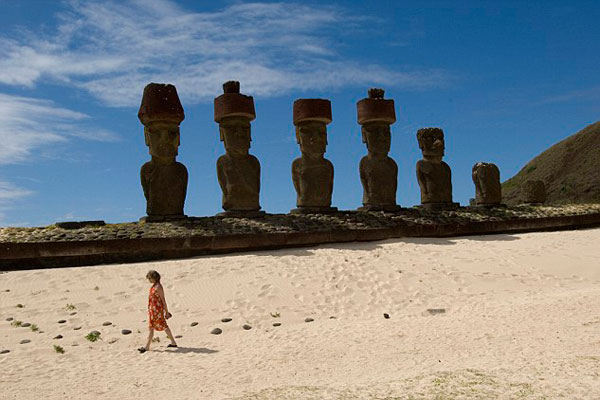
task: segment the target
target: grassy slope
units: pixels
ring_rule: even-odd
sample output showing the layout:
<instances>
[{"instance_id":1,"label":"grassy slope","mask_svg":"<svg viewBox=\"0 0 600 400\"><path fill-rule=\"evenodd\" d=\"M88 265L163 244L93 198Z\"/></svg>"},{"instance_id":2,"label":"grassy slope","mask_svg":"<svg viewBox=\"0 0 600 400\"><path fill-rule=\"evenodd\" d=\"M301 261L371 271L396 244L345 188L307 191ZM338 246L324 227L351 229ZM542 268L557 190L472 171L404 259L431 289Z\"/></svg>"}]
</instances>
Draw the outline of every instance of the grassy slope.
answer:
<instances>
[{"instance_id":1,"label":"grassy slope","mask_svg":"<svg viewBox=\"0 0 600 400\"><path fill-rule=\"evenodd\" d=\"M545 183L547 192L547 203L563 204L568 203L600 203L600 121L592 124L575 134L554 145L533 159L514 176L502 184L503 196L503 201L508 204L514 204L519 202L520 187L526 180L541 180Z\"/></svg>"}]
</instances>

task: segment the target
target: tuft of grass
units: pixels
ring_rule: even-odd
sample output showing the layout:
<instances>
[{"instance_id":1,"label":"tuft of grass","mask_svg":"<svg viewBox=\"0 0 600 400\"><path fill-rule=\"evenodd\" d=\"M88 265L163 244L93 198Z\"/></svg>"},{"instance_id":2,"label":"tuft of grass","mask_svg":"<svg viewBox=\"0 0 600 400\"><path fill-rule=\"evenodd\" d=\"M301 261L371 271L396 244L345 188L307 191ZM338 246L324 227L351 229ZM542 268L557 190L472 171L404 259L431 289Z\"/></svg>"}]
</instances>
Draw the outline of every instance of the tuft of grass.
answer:
<instances>
[{"instance_id":1,"label":"tuft of grass","mask_svg":"<svg viewBox=\"0 0 600 400\"><path fill-rule=\"evenodd\" d=\"M15 320L11 322L11 325L15 327L21 327L22 323L22 321L16 320Z\"/></svg>"},{"instance_id":2,"label":"tuft of grass","mask_svg":"<svg viewBox=\"0 0 600 400\"><path fill-rule=\"evenodd\" d=\"M160 338L158 337L154 337L152 340L152 342L158 343L160 342Z\"/></svg>"},{"instance_id":3,"label":"tuft of grass","mask_svg":"<svg viewBox=\"0 0 600 400\"><path fill-rule=\"evenodd\" d=\"M280 317L280 313L278 312L274 312L276 313L270 313L271 317L275 318L279 318Z\"/></svg>"},{"instance_id":4,"label":"tuft of grass","mask_svg":"<svg viewBox=\"0 0 600 400\"><path fill-rule=\"evenodd\" d=\"M57 345L53 345L53 347L56 353L63 354L65 353L64 349L61 346Z\"/></svg>"},{"instance_id":5,"label":"tuft of grass","mask_svg":"<svg viewBox=\"0 0 600 400\"><path fill-rule=\"evenodd\" d=\"M101 340L102 340L99 333L97 332L90 332L89 334L85 336L85 340L86 339L91 342L95 342L100 339Z\"/></svg>"},{"instance_id":6,"label":"tuft of grass","mask_svg":"<svg viewBox=\"0 0 600 400\"><path fill-rule=\"evenodd\" d=\"M39 331L39 327L35 324L31 324L30 327L31 331L35 332L38 331Z\"/></svg>"},{"instance_id":7,"label":"tuft of grass","mask_svg":"<svg viewBox=\"0 0 600 400\"><path fill-rule=\"evenodd\" d=\"M70 303L66 305L65 308L67 311L71 311L76 309L76 306Z\"/></svg>"},{"instance_id":8,"label":"tuft of grass","mask_svg":"<svg viewBox=\"0 0 600 400\"><path fill-rule=\"evenodd\" d=\"M18 308L24 308L24 305L20 303L15 306Z\"/></svg>"}]
</instances>

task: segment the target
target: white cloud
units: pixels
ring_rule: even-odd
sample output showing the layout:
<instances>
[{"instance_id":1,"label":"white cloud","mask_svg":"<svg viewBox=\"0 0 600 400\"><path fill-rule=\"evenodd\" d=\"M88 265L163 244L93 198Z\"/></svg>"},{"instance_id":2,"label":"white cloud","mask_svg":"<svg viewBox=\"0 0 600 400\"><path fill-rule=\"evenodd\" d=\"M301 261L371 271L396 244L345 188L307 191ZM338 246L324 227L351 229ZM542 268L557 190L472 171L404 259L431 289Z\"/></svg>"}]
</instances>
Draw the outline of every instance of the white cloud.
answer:
<instances>
[{"instance_id":1,"label":"white cloud","mask_svg":"<svg viewBox=\"0 0 600 400\"><path fill-rule=\"evenodd\" d=\"M295 91L319 90L347 86L382 85L413 88L436 86L443 83L446 77L441 71L404 72L368 62L358 62L359 54L344 55L340 43L351 41L357 30L368 35L369 18L354 16L340 8L286 3L239 3L217 11L193 12L182 9L173 2L164 0L134 0L129 2L115 1L71 1L69 11L61 14L56 31L42 39L34 34L19 35L19 39L0 37L0 83L31 87L45 79L86 90L109 106L138 106L143 86L149 82L169 82L176 85L185 102L209 101L220 92L220 86L225 80L235 79L241 81L243 92L263 96L274 96Z\"/></svg>"},{"instance_id":2,"label":"white cloud","mask_svg":"<svg viewBox=\"0 0 600 400\"><path fill-rule=\"evenodd\" d=\"M68 142L69 138L75 137L99 141L113 141L119 139L112 133L105 130L90 127L87 122L90 118L85 114L57 106L52 101L5 94L0 93L0 144L0 164L9 164L27 161L38 156L33 154L34 150L56 144Z\"/></svg>"}]
</instances>

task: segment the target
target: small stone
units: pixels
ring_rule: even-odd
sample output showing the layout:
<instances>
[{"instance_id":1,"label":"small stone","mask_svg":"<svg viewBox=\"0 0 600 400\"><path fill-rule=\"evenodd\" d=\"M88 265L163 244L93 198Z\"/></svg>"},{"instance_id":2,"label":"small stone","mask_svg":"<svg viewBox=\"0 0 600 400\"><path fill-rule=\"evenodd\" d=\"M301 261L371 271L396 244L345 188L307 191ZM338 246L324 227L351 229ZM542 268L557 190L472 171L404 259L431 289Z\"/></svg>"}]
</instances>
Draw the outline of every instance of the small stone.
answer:
<instances>
[{"instance_id":1,"label":"small stone","mask_svg":"<svg viewBox=\"0 0 600 400\"><path fill-rule=\"evenodd\" d=\"M59 320L58 322L59 324L63 324L67 322L66 320Z\"/></svg>"},{"instance_id":2,"label":"small stone","mask_svg":"<svg viewBox=\"0 0 600 400\"><path fill-rule=\"evenodd\" d=\"M222 317L221 322L225 323L233 321L232 320L232 318L223 318Z\"/></svg>"},{"instance_id":3,"label":"small stone","mask_svg":"<svg viewBox=\"0 0 600 400\"><path fill-rule=\"evenodd\" d=\"M13 319L13 317L10 317L6 318L6 321L12 321Z\"/></svg>"},{"instance_id":4,"label":"small stone","mask_svg":"<svg viewBox=\"0 0 600 400\"><path fill-rule=\"evenodd\" d=\"M10 292L10 289L6 289L5 292Z\"/></svg>"},{"instance_id":5,"label":"small stone","mask_svg":"<svg viewBox=\"0 0 600 400\"><path fill-rule=\"evenodd\" d=\"M113 344L119 340L116 338L112 338L114 339L110 339L108 342L109 344Z\"/></svg>"},{"instance_id":6,"label":"small stone","mask_svg":"<svg viewBox=\"0 0 600 400\"><path fill-rule=\"evenodd\" d=\"M20 344L26 344L31 342L32 341L28 339L24 339L20 341Z\"/></svg>"},{"instance_id":7,"label":"small stone","mask_svg":"<svg viewBox=\"0 0 600 400\"><path fill-rule=\"evenodd\" d=\"M183 337L182 335L176 335L175 338L179 339Z\"/></svg>"},{"instance_id":8,"label":"small stone","mask_svg":"<svg viewBox=\"0 0 600 400\"><path fill-rule=\"evenodd\" d=\"M74 346L79 346L79 344L77 343L72 343L71 346L76 347Z\"/></svg>"},{"instance_id":9,"label":"small stone","mask_svg":"<svg viewBox=\"0 0 600 400\"><path fill-rule=\"evenodd\" d=\"M248 330L252 329L252 326L248 325L249 324L244 324L243 327L244 330Z\"/></svg>"},{"instance_id":10,"label":"small stone","mask_svg":"<svg viewBox=\"0 0 600 400\"><path fill-rule=\"evenodd\" d=\"M25 322L21 324L21 327L30 327L31 325L31 323Z\"/></svg>"},{"instance_id":11,"label":"small stone","mask_svg":"<svg viewBox=\"0 0 600 400\"><path fill-rule=\"evenodd\" d=\"M384 313L383 315L385 319L389 319L390 317L391 316L387 313Z\"/></svg>"},{"instance_id":12,"label":"small stone","mask_svg":"<svg viewBox=\"0 0 600 400\"><path fill-rule=\"evenodd\" d=\"M63 336L59 334L59 335L56 336L52 339L62 339L63 337Z\"/></svg>"},{"instance_id":13,"label":"small stone","mask_svg":"<svg viewBox=\"0 0 600 400\"><path fill-rule=\"evenodd\" d=\"M10 352L10 350L2 350L1 352L0 350L0 354L6 354Z\"/></svg>"},{"instance_id":14,"label":"small stone","mask_svg":"<svg viewBox=\"0 0 600 400\"><path fill-rule=\"evenodd\" d=\"M74 327L73 330L79 330L83 328L79 326L78 327Z\"/></svg>"},{"instance_id":15,"label":"small stone","mask_svg":"<svg viewBox=\"0 0 600 400\"><path fill-rule=\"evenodd\" d=\"M132 333L132 331L127 329L122 329L121 333L124 335L128 335Z\"/></svg>"},{"instance_id":16,"label":"small stone","mask_svg":"<svg viewBox=\"0 0 600 400\"><path fill-rule=\"evenodd\" d=\"M281 323L280 322L276 322L272 324L275 328L276 327L281 326Z\"/></svg>"},{"instance_id":17,"label":"small stone","mask_svg":"<svg viewBox=\"0 0 600 400\"><path fill-rule=\"evenodd\" d=\"M107 321L108 322L105 322L101 325L104 326L108 326L112 325L112 323Z\"/></svg>"},{"instance_id":18,"label":"small stone","mask_svg":"<svg viewBox=\"0 0 600 400\"><path fill-rule=\"evenodd\" d=\"M308 323L309 322L313 322L314 320L314 319L310 317L306 317L304 321Z\"/></svg>"},{"instance_id":19,"label":"small stone","mask_svg":"<svg viewBox=\"0 0 600 400\"><path fill-rule=\"evenodd\" d=\"M77 312L75 311L69 314L72 316L73 316L77 314Z\"/></svg>"},{"instance_id":20,"label":"small stone","mask_svg":"<svg viewBox=\"0 0 600 400\"><path fill-rule=\"evenodd\" d=\"M330 319L336 319L336 317L334 316L330 316Z\"/></svg>"},{"instance_id":21,"label":"small stone","mask_svg":"<svg viewBox=\"0 0 600 400\"><path fill-rule=\"evenodd\" d=\"M428 311L431 315L442 314L446 312L446 309L442 308L438 308L440 309L427 309L427 313Z\"/></svg>"},{"instance_id":22,"label":"small stone","mask_svg":"<svg viewBox=\"0 0 600 400\"><path fill-rule=\"evenodd\" d=\"M198 322L193 322L189 325L192 327L194 327L198 325Z\"/></svg>"},{"instance_id":23,"label":"small stone","mask_svg":"<svg viewBox=\"0 0 600 400\"><path fill-rule=\"evenodd\" d=\"M218 328L214 328L211 332L211 334L218 335L220 335L222 333L222 329Z\"/></svg>"}]
</instances>

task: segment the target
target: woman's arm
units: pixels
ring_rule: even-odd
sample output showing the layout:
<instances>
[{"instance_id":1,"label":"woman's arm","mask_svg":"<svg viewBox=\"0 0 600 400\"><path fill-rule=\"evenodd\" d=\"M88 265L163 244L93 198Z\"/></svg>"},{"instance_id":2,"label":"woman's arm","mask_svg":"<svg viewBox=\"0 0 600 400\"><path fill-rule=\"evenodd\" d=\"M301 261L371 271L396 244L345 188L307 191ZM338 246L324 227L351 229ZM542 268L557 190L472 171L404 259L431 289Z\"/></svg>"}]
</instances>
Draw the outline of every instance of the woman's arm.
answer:
<instances>
[{"instance_id":1,"label":"woman's arm","mask_svg":"<svg viewBox=\"0 0 600 400\"><path fill-rule=\"evenodd\" d=\"M169 313L166 301L164 294L164 291L162 285L160 285L157 289L157 291L162 302L164 307L165 314L167 314Z\"/></svg>"}]
</instances>

